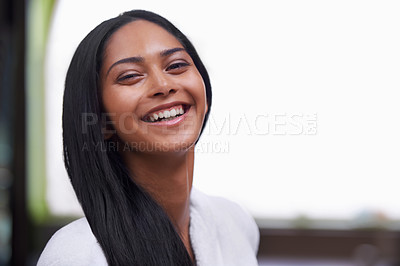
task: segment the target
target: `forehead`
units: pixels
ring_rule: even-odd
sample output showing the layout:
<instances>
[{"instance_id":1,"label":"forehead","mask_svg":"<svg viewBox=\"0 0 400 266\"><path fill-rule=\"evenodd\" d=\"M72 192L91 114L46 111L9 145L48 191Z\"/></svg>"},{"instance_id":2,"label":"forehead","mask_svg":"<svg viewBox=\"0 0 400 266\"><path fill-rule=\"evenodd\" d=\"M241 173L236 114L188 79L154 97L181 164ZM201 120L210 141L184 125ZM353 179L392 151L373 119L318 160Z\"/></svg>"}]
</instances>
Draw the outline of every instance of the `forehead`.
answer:
<instances>
[{"instance_id":1,"label":"forehead","mask_svg":"<svg viewBox=\"0 0 400 266\"><path fill-rule=\"evenodd\" d=\"M169 48L183 47L177 39L173 35L157 24L143 20L138 20L129 23L123 26L112 35L109 40L105 50L106 60L110 58L114 59L120 59L131 56L144 56L153 54Z\"/></svg>"}]
</instances>

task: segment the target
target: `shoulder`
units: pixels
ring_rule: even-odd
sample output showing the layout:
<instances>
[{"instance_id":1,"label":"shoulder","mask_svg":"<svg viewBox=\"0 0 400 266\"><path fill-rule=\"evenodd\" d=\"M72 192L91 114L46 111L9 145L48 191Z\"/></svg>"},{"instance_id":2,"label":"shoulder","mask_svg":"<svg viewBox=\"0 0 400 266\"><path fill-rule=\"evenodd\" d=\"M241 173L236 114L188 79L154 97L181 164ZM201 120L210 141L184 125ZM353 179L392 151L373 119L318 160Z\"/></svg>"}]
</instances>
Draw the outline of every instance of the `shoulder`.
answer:
<instances>
[{"instance_id":1,"label":"shoulder","mask_svg":"<svg viewBox=\"0 0 400 266\"><path fill-rule=\"evenodd\" d=\"M104 255L101 248L91 230L86 218L81 218L63 227L54 234L48 242L40 257L37 266L50 266L55 265L59 266L76 265L107 265Z\"/></svg>"},{"instance_id":2,"label":"shoulder","mask_svg":"<svg viewBox=\"0 0 400 266\"><path fill-rule=\"evenodd\" d=\"M212 223L216 224L222 235L227 236L234 236L234 235L242 237L250 246L253 252L257 253L259 242L259 229L252 216L248 212L248 211L238 204L222 197L210 196L203 193L193 188L191 199L193 208L196 208L206 216L205 219L212 220Z\"/></svg>"}]
</instances>

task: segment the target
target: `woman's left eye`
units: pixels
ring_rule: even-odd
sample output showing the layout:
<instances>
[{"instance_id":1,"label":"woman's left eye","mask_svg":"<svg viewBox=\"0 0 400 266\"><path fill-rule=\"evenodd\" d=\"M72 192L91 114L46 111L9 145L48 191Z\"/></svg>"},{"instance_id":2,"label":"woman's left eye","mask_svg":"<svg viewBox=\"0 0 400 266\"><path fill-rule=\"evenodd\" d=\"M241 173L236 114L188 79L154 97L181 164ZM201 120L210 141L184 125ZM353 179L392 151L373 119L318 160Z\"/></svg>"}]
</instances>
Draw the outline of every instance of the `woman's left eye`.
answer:
<instances>
[{"instance_id":1,"label":"woman's left eye","mask_svg":"<svg viewBox=\"0 0 400 266\"><path fill-rule=\"evenodd\" d=\"M190 65L189 63L185 62L176 62L178 63L174 63L170 65L166 68L167 71L179 69Z\"/></svg>"}]
</instances>

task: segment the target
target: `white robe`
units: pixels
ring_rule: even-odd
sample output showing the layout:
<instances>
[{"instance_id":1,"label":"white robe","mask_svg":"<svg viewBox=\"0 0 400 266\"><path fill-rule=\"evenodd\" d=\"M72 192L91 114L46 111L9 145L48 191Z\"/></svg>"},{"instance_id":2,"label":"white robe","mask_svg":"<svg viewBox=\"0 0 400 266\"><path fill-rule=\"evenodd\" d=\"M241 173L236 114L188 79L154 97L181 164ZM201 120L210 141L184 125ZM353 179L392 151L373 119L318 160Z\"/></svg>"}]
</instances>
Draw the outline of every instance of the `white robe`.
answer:
<instances>
[{"instance_id":1,"label":"white robe","mask_svg":"<svg viewBox=\"0 0 400 266\"><path fill-rule=\"evenodd\" d=\"M190 226L189 231L192 246L198 266L221 266L225 265L230 266L248 266L257 265L256 253L257 253L259 241L259 231L257 226L251 216L238 205L223 198L208 196L193 188L190 198ZM106 266L107 262L102 250L90 228L86 218L81 218L67 225L56 232L48 242L39 259L37 266L85 266L89 265Z\"/></svg>"}]
</instances>

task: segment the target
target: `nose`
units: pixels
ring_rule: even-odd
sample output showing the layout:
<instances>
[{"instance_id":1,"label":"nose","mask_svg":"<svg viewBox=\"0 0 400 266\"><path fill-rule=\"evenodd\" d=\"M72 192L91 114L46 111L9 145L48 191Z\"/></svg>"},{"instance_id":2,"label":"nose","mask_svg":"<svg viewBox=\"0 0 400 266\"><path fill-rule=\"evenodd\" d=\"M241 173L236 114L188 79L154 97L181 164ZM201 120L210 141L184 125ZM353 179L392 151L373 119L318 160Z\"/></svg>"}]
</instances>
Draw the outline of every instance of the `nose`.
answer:
<instances>
[{"instance_id":1,"label":"nose","mask_svg":"<svg viewBox=\"0 0 400 266\"><path fill-rule=\"evenodd\" d=\"M167 73L163 73L163 71L153 71L151 75L151 79L150 84L151 84L149 92L149 96L151 97L162 96L167 96L171 93L177 92L176 91L176 87L171 80L171 78L169 78Z\"/></svg>"},{"instance_id":2,"label":"nose","mask_svg":"<svg viewBox=\"0 0 400 266\"><path fill-rule=\"evenodd\" d=\"M157 91L154 92L152 96L166 96L170 94L170 93L174 93L175 91L175 89L171 88L164 87L160 87Z\"/></svg>"}]
</instances>

